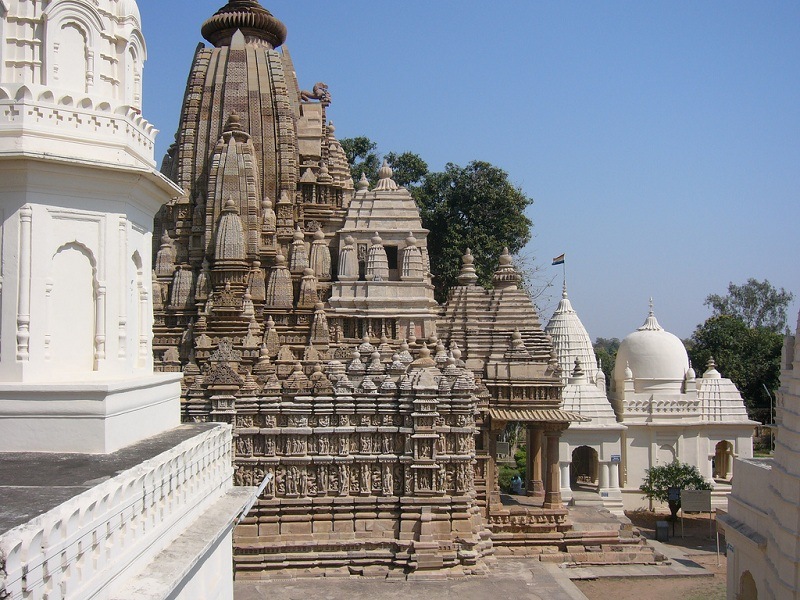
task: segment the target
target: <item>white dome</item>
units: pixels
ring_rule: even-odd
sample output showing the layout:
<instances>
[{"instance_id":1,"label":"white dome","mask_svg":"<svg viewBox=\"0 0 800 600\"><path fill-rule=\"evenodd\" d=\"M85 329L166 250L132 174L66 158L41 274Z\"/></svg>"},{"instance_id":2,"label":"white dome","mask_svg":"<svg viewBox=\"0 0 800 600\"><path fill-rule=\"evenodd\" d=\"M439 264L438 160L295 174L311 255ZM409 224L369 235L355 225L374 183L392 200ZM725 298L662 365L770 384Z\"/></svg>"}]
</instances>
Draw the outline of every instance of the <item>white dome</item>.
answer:
<instances>
[{"instance_id":1,"label":"white dome","mask_svg":"<svg viewBox=\"0 0 800 600\"><path fill-rule=\"evenodd\" d=\"M651 308L650 313L643 326L629 335L622 341L617 354L614 371L614 381L621 382L625 380L625 371L628 366L633 374L636 390L643 388L654 388L680 391L689 366L688 356L684 345L678 337L664 330L658 323ZM621 384L617 383L617 389L621 389Z\"/></svg>"},{"instance_id":2,"label":"white dome","mask_svg":"<svg viewBox=\"0 0 800 600\"><path fill-rule=\"evenodd\" d=\"M590 382L595 381L597 369L597 361L589 335L570 302L565 283L562 294L562 300L544 330L552 337L553 346L561 368L561 378L564 383L570 380L576 358L580 360L583 372L585 372Z\"/></svg>"}]
</instances>

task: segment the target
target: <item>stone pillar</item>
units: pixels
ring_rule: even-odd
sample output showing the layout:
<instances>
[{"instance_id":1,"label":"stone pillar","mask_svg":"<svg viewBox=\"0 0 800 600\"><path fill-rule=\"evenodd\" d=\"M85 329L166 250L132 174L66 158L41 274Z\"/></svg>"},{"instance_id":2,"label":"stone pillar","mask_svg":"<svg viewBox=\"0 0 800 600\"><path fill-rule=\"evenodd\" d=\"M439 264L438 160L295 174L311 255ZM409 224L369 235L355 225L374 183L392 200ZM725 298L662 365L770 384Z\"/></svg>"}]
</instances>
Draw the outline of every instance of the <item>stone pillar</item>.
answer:
<instances>
[{"instance_id":1,"label":"stone pillar","mask_svg":"<svg viewBox=\"0 0 800 600\"><path fill-rule=\"evenodd\" d=\"M491 421L488 433L488 446L490 458L487 465L486 482L488 511L491 512L492 507L501 507L500 492L498 484L497 453L497 438L504 428L506 423Z\"/></svg>"},{"instance_id":2,"label":"stone pillar","mask_svg":"<svg viewBox=\"0 0 800 600\"><path fill-rule=\"evenodd\" d=\"M573 491L571 488L571 461L559 461L560 471L560 490L562 503L569 504L573 497Z\"/></svg>"},{"instance_id":3,"label":"stone pillar","mask_svg":"<svg viewBox=\"0 0 800 600\"><path fill-rule=\"evenodd\" d=\"M619 489L619 473L620 463L610 463L610 476L609 487L612 489Z\"/></svg>"},{"instance_id":4,"label":"stone pillar","mask_svg":"<svg viewBox=\"0 0 800 600\"><path fill-rule=\"evenodd\" d=\"M545 496L543 508L548 509L559 509L563 507L560 488L559 451L559 444L562 428L549 428L545 431L546 443L546 463Z\"/></svg>"},{"instance_id":5,"label":"stone pillar","mask_svg":"<svg viewBox=\"0 0 800 600\"><path fill-rule=\"evenodd\" d=\"M734 456L732 446L727 446L725 453L725 469L724 471L726 480L730 480L732 477L732 469L734 460Z\"/></svg>"},{"instance_id":6,"label":"stone pillar","mask_svg":"<svg viewBox=\"0 0 800 600\"><path fill-rule=\"evenodd\" d=\"M527 481L527 496L540 497L544 496L544 491L542 473L542 442L543 434L541 428L533 424L527 424L527 462L526 467Z\"/></svg>"},{"instance_id":7,"label":"stone pillar","mask_svg":"<svg viewBox=\"0 0 800 600\"><path fill-rule=\"evenodd\" d=\"M610 475L610 466L608 462L602 462L600 465L599 482L598 489L606 489L609 487Z\"/></svg>"}]
</instances>

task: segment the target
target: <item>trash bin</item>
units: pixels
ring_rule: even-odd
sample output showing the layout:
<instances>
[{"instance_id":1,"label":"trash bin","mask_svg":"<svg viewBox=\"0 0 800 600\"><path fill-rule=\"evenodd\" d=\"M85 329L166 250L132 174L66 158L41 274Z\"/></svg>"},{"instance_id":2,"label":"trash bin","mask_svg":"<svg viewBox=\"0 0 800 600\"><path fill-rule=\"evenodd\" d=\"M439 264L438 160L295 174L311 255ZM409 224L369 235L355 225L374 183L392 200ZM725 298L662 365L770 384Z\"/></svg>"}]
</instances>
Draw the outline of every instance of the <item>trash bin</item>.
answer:
<instances>
[{"instance_id":1,"label":"trash bin","mask_svg":"<svg viewBox=\"0 0 800 600\"><path fill-rule=\"evenodd\" d=\"M656 522L656 531L655 540L662 542L669 542L669 522L661 520Z\"/></svg>"}]
</instances>

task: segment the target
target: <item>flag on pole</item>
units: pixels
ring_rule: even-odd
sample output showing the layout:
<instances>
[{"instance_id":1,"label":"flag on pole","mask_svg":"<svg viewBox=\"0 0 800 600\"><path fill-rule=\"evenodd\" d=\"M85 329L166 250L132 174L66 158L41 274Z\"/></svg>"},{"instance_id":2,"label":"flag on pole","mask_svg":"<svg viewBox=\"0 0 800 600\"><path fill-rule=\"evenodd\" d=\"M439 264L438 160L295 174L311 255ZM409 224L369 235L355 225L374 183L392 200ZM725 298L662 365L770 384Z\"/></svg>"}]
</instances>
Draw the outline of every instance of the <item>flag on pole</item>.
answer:
<instances>
[{"instance_id":1,"label":"flag on pole","mask_svg":"<svg viewBox=\"0 0 800 600\"><path fill-rule=\"evenodd\" d=\"M562 264L566 263L565 262L565 254L561 254L560 256L554 258L552 264L554 266Z\"/></svg>"}]
</instances>

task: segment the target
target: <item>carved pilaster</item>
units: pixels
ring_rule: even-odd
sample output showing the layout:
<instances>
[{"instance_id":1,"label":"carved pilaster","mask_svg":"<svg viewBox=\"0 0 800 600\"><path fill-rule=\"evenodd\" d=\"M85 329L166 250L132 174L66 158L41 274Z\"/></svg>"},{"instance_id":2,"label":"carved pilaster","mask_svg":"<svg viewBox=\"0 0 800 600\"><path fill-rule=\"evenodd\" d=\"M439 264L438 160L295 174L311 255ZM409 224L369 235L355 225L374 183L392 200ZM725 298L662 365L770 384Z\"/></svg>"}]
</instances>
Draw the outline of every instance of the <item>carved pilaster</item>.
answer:
<instances>
[{"instance_id":1,"label":"carved pilaster","mask_svg":"<svg viewBox=\"0 0 800 600\"><path fill-rule=\"evenodd\" d=\"M16 356L17 360L25 362L29 361L30 327L30 309L31 255L32 207L25 205L20 210L19 261L18 304L17 313L17 349Z\"/></svg>"},{"instance_id":2,"label":"carved pilaster","mask_svg":"<svg viewBox=\"0 0 800 600\"><path fill-rule=\"evenodd\" d=\"M127 310L128 294L119 294L118 355L119 358L125 358L126 354L127 326ZM127 244L127 218L120 215L119 220L118 259L119 273L123 280L127 282L127 257L128 253Z\"/></svg>"}]
</instances>

